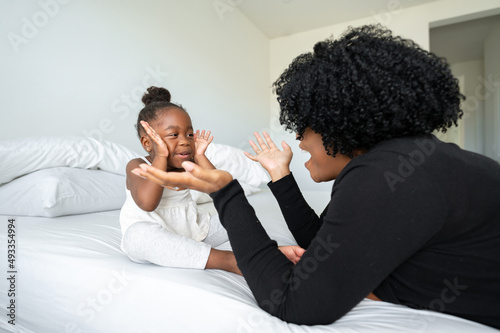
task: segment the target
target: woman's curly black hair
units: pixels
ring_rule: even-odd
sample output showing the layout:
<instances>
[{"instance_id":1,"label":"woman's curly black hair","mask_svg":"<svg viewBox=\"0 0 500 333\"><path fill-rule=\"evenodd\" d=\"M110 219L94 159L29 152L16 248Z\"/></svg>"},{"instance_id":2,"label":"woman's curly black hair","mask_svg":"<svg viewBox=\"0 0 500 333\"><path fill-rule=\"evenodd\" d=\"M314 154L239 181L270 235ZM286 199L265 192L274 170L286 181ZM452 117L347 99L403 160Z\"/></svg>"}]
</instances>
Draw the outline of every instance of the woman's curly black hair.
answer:
<instances>
[{"instance_id":1,"label":"woman's curly black hair","mask_svg":"<svg viewBox=\"0 0 500 333\"><path fill-rule=\"evenodd\" d=\"M454 78L446 60L424 50L410 40L392 36L392 32L379 25L372 25L356 28L350 28L337 40L330 39L317 43L314 47L314 52L300 55L294 60L273 85L281 108L280 123L301 137L307 127L321 135L328 154L334 156L338 153L353 157L354 150L368 150L381 141L399 137L427 134L435 130L444 131L457 122L463 113L460 109L460 103L464 96L459 93L458 80Z\"/></svg>"}]
</instances>

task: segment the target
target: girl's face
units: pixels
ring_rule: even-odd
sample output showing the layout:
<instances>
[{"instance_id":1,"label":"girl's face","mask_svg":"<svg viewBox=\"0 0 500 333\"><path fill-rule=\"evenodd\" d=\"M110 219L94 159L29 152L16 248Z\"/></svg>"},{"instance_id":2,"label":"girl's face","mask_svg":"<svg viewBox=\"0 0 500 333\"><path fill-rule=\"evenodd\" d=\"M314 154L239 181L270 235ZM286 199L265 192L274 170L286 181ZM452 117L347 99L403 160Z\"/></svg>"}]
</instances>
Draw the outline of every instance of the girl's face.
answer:
<instances>
[{"instance_id":1,"label":"girl's face","mask_svg":"<svg viewBox=\"0 0 500 333\"><path fill-rule=\"evenodd\" d=\"M349 157L337 153L335 157L328 155L323 144L322 138L320 134L316 133L308 127L304 132L299 146L301 149L310 153L311 157L304 165L309 170L311 178L316 182L323 182L332 180L336 178L342 170L351 160Z\"/></svg>"},{"instance_id":2,"label":"girl's face","mask_svg":"<svg viewBox=\"0 0 500 333\"><path fill-rule=\"evenodd\" d=\"M185 161L192 161L194 156L195 148L194 133L190 117L184 110L175 107L161 111L156 121L152 122L151 126L165 142L167 146L169 154L167 158L168 169L182 169L181 163ZM154 158L154 150L152 150L151 158Z\"/></svg>"}]
</instances>

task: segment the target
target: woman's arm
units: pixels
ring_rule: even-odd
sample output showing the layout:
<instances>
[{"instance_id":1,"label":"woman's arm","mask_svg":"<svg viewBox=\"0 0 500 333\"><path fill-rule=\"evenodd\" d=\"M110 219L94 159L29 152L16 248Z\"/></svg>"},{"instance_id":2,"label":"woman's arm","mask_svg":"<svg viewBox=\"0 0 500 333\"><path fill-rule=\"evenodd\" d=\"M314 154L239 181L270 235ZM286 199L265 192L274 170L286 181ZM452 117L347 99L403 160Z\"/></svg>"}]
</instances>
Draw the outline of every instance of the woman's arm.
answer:
<instances>
[{"instance_id":1,"label":"woman's arm","mask_svg":"<svg viewBox=\"0 0 500 333\"><path fill-rule=\"evenodd\" d=\"M316 213L309 205L304 198L292 174L291 173L275 182L267 183L279 205L288 227L300 247L307 249L311 241L316 235L322 224L323 218L326 212L327 207L319 217Z\"/></svg>"},{"instance_id":2,"label":"woman's arm","mask_svg":"<svg viewBox=\"0 0 500 333\"><path fill-rule=\"evenodd\" d=\"M292 151L289 145L284 141L281 142L283 150L280 150L274 143L266 131L264 131L263 134L266 141L265 142L257 132L253 132L258 144L255 144L251 139L249 142L256 154L255 156L245 151L246 156L253 161L260 163L264 169L268 172L271 177L271 181L275 182L284 177L290 174L290 170L289 166L293 155Z\"/></svg>"},{"instance_id":3,"label":"woman's arm","mask_svg":"<svg viewBox=\"0 0 500 333\"><path fill-rule=\"evenodd\" d=\"M298 244L303 248L307 248L319 229L321 225L322 216L318 217L314 211L305 200L293 176L290 171L289 167L293 154L289 145L284 141L281 143L283 150L280 150L274 143L268 133L263 132L264 139L255 131L256 145L251 139L250 143L255 153L255 156L245 152L245 155L250 159L260 163L267 170L270 175L272 180L268 185L279 204L281 210L289 229L292 233Z\"/></svg>"},{"instance_id":4,"label":"woman's arm","mask_svg":"<svg viewBox=\"0 0 500 333\"><path fill-rule=\"evenodd\" d=\"M241 187L227 172L220 170L204 170L193 163L183 162L186 173L165 173L143 164L137 172L142 176L168 186L181 186L211 193L222 223L226 229L239 267L258 303L264 310L288 322L313 325L331 323L340 318L374 290L395 270L426 244L441 227L445 214L438 190L432 181L425 181L417 176L408 178L396 194L391 191L383 174L385 170L379 170L376 163L368 167L357 166L336 181L328 210L323 220L323 224L299 261L294 265L278 248L276 242L270 239L247 200ZM415 203L429 202L424 209Z\"/></svg>"},{"instance_id":5,"label":"woman's arm","mask_svg":"<svg viewBox=\"0 0 500 333\"><path fill-rule=\"evenodd\" d=\"M341 317L371 293L389 275L428 241L441 226L435 222L442 217L439 203L417 213L412 205L415 194L411 188L408 193L398 193L398 198L403 197L403 201L395 202L393 193L388 189L383 176L358 168L356 173L335 189L330 206L341 209L329 209L323 224L298 263L294 265L277 250L276 243L268 237L238 184L235 180L219 191L211 194L223 224L227 231L239 267L260 306L270 313L288 322L313 325L331 323ZM424 183L421 197L429 197L436 189ZM374 191L357 191L361 186L372 187ZM407 219L413 210L413 220Z\"/></svg>"}]
</instances>

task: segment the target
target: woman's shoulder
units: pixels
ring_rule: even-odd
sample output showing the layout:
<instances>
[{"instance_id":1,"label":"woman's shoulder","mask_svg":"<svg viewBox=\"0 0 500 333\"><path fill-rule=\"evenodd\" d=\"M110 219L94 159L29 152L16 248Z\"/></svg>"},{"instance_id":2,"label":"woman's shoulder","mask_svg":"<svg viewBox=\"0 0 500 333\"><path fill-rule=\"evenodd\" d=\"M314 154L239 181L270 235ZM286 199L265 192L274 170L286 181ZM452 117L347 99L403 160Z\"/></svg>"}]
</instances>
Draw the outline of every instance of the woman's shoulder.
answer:
<instances>
[{"instance_id":1,"label":"woman's shoulder","mask_svg":"<svg viewBox=\"0 0 500 333\"><path fill-rule=\"evenodd\" d=\"M395 180L403 183L410 176L415 176L429 168L433 168L434 162L430 162L431 158L440 148L438 144L439 140L432 136L417 136L413 137L405 137L392 139L381 142L367 152L352 159L350 163L343 169L336 181L338 183L345 178L358 182L369 183L378 180L382 183L388 183L389 185Z\"/></svg>"}]
</instances>

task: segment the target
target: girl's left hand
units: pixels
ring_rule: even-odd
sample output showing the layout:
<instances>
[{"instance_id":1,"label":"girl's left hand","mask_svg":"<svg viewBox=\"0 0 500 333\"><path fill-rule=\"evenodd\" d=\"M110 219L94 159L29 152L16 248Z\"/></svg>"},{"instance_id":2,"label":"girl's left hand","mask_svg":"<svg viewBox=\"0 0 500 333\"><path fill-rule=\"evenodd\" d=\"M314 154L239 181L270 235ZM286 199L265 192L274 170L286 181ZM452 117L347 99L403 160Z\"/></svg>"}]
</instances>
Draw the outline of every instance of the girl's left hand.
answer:
<instances>
[{"instance_id":1,"label":"girl's left hand","mask_svg":"<svg viewBox=\"0 0 500 333\"><path fill-rule=\"evenodd\" d=\"M300 260L305 251L306 250L298 246L279 246L278 249L291 261L295 264Z\"/></svg>"},{"instance_id":2,"label":"girl's left hand","mask_svg":"<svg viewBox=\"0 0 500 333\"><path fill-rule=\"evenodd\" d=\"M202 130L200 135L200 130L197 130L194 136L195 144L195 154L197 155L201 155L205 154L206 149L213 140L213 136L209 135L212 133L209 131L205 132L205 130Z\"/></svg>"},{"instance_id":3,"label":"girl's left hand","mask_svg":"<svg viewBox=\"0 0 500 333\"><path fill-rule=\"evenodd\" d=\"M147 122L143 121L140 122L140 123L148 135L151 139L153 144L153 148L155 153L155 156L167 158L169 154L169 152L167 146L165 142L151 126Z\"/></svg>"}]
</instances>

